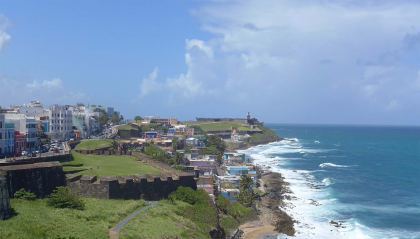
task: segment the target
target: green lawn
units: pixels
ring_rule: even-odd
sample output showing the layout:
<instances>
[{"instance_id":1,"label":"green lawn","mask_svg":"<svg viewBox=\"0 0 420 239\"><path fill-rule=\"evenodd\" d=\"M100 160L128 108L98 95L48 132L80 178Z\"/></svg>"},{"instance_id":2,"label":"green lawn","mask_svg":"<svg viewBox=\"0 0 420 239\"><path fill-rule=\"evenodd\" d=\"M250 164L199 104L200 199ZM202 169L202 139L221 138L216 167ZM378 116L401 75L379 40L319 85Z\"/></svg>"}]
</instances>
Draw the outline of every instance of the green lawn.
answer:
<instances>
[{"instance_id":1,"label":"green lawn","mask_svg":"<svg viewBox=\"0 0 420 239\"><path fill-rule=\"evenodd\" d=\"M44 238L52 239L59 235L66 238L70 236L82 239L109 239L109 229L115 226L117 223L137 209L147 205L143 200L108 200L102 199L84 198L87 207L83 211L71 209L58 209L46 206L46 199L39 199L35 201L29 201L18 199L11 199L11 205L17 214L8 220L0 221L0 238L26 239L31 238L31 239Z\"/></svg>"},{"instance_id":2,"label":"green lawn","mask_svg":"<svg viewBox=\"0 0 420 239\"><path fill-rule=\"evenodd\" d=\"M204 131L223 130L231 130L231 126L236 127L241 131L257 131L257 129L253 129L249 127L241 126L241 124L240 123L232 122L201 122L189 121L185 121L184 124L187 124L191 126L196 125L200 126Z\"/></svg>"},{"instance_id":3,"label":"green lawn","mask_svg":"<svg viewBox=\"0 0 420 239\"><path fill-rule=\"evenodd\" d=\"M131 129L136 130L136 128L135 128L130 125L121 125L116 127L118 128L116 129L121 130L133 130Z\"/></svg>"},{"instance_id":4,"label":"green lawn","mask_svg":"<svg viewBox=\"0 0 420 239\"><path fill-rule=\"evenodd\" d=\"M108 155L88 155L72 152L73 159L75 160L62 163L63 165L70 164L78 164L80 163L84 165L80 167L63 167L65 172L77 170L85 170L77 173L77 174L98 175L123 175L138 174L157 173L161 172L159 170L145 163L139 162L137 158L133 157ZM99 169L96 168L99 166ZM89 169L92 167L92 170Z\"/></svg>"},{"instance_id":5,"label":"green lawn","mask_svg":"<svg viewBox=\"0 0 420 239\"><path fill-rule=\"evenodd\" d=\"M80 143L77 145L75 149L91 149L89 150L106 147L110 147L112 142L112 140L110 139L96 140L98 139L93 139L91 140L84 140Z\"/></svg>"}]
</instances>

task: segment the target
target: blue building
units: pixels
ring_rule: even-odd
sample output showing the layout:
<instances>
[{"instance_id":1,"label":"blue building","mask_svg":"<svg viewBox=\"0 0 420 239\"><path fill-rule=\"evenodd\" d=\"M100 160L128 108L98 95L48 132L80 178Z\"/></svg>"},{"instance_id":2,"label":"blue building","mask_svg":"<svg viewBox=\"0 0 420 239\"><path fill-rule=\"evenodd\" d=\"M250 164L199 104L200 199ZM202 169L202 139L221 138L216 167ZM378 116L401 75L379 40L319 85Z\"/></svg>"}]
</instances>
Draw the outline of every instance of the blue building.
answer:
<instances>
[{"instance_id":1,"label":"blue building","mask_svg":"<svg viewBox=\"0 0 420 239\"><path fill-rule=\"evenodd\" d=\"M14 123L5 123L4 140L4 154L7 155L13 155L15 151L14 148Z\"/></svg>"}]
</instances>

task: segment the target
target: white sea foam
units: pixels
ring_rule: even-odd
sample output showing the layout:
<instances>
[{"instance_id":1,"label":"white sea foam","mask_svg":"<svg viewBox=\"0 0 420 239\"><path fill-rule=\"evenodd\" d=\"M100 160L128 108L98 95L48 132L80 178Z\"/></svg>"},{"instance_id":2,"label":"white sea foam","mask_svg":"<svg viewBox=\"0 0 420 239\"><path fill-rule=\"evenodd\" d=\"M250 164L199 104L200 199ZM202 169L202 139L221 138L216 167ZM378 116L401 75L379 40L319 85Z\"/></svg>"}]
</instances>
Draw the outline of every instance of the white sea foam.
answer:
<instances>
[{"instance_id":1,"label":"white sea foam","mask_svg":"<svg viewBox=\"0 0 420 239\"><path fill-rule=\"evenodd\" d=\"M320 144L320 141L317 140L313 142L316 144Z\"/></svg>"},{"instance_id":2,"label":"white sea foam","mask_svg":"<svg viewBox=\"0 0 420 239\"><path fill-rule=\"evenodd\" d=\"M322 168L328 167L332 167L343 168L352 167L349 165L338 165L331 163L323 163L318 166Z\"/></svg>"},{"instance_id":3,"label":"white sea foam","mask_svg":"<svg viewBox=\"0 0 420 239\"><path fill-rule=\"evenodd\" d=\"M337 221L341 219L336 210L350 207L342 204L338 200L333 197L333 191L329 186L335 183L332 178L325 178L321 181L326 187L315 190L309 186L314 179L312 173L326 170L322 169L313 171L297 170L288 170L278 167L279 162L285 163L290 159L278 157L279 155L292 152L297 153L302 151L306 153L311 153L311 149L304 148L301 144L291 141L280 141L272 144L240 151L249 155L254 159L254 163L273 167L272 171L281 173L290 184L290 189L293 193L288 195L297 198L290 201L285 200L285 206L281 209L288 213L294 219L300 223L295 223L296 235L292 238L301 239L324 239L341 238L345 239L398 238L398 234L394 231L381 232L377 230L373 230L352 219L347 219L343 225L346 228L336 228L330 224L331 219ZM355 165L338 165L331 163L324 163L320 165L321 168L336 167L350 167ZM289 237L281 234L278 238L284 239ZM267 157L267 154L277 155L273 158ZM406 238L417 238L411 235ZM300 158L293 158L294 161Z\"/></svg>"}]
</instances>

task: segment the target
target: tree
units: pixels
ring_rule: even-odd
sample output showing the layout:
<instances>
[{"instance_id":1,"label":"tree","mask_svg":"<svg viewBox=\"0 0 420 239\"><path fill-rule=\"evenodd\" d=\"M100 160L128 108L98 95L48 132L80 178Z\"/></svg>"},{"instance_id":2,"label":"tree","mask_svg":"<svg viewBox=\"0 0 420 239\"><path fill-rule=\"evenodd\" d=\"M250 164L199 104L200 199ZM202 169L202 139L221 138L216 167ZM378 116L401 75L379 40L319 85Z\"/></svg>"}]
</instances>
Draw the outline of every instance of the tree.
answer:
<instances>
[{"instance_id":1,"label":"tree","mask_svg":"<svg viewBox=\"0 0 420 239\"><path fill-rule=\"evenodd\" d=\"M174 159L175 166L179 165L183 157L181 153L180 152L176 152L175 157L175 161Z\"/></svg>"},{"instance_id":2,"label":"tree","mask_svg":"<svg viewBox=\"0 0 420 239\"><path fill-rule=\"evenodd\" d=\"M238 202L242 204L243 206L248 207L252 206L253 200L253 195L254 197L252 190L240 190L240 192L238 196L235 198L239 201Z\"/></svg>"},{"instance_id":3,"label":"tree","mask_svg":"<svg viewBox=\"0 0 420 239\"><path fill-rule=\"evenodd\" d=\"M119 120L115 112L111 117L110 119L112 123L117 123Z\"/></svg>"},{"instance_id":4,"label":"tree","mask_svg":"<svg viewBox=\"0 0 420 239\"><path fill-rule=\"evenodd\" d=\"M219 136L215 135L211 135L207 138L206 147L210 147L213 146L219 150L222 154L226 149L227 148L226 144Z\"/></svg>"},{"instance_id":5,"label":"tree","mask_svg":"<svg viewBox=\"0 0 420 239\"><path fill-rule=\"evenodd\" d=\"M179 143L179 139L177 137L173 137L172 140L172 148L175 153L176 151Z\"/></svg>"},{"instance_id":6,"label":"tree","mask_svg":"<svg viewBox=\"0 0 420 239\"><path fill-rule=\"evenodd\" d=\"M249 190L251 189L252 179L249 175L242 175L239 181L239 187L243 190Z\"/></svg>"},{"instance_id":7,"label":"tree","mask_svg":"<svg viewBox=\"0 0 420 239\"><path fill-rule=\"evenodd\" d=\"M118 142L117 144L116 140L113 140L111 144L111 148L115 151L119 150L118 149Z\"/></svg>"},{"instance_id":8,"label":"tree","mask_svg":"<svg viewBox=\"0 0 420 239\"><path fill-rule=\"evenodd\" d=\"M142 121L142 117L140 116L135 116L134 120L135 120L138 125L138 121Z\"/></svg>"}]
</instances>

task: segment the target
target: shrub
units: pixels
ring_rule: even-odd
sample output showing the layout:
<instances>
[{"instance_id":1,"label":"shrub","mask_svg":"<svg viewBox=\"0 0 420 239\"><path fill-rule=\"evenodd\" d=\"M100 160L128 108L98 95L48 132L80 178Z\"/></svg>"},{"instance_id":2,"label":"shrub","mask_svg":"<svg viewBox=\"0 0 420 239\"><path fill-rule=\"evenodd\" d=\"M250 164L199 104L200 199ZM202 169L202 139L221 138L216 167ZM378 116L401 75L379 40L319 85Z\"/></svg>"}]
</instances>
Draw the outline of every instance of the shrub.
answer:
<instances>
[{"instance_id":1,"label":"shrub","mask_svg":"<svg viewBox=\"0 0 420 239\"><path fill-rule=\"evenodd\" d=\"M19 191L15 192L14 197L18 199L22 199L30 201L36 200L36 195L33 193L27 191L23 188L22 187Z\"/></svg>"},{"instance_id":2,"label":"shrub","mask_svg":"<svg viewBox=\"0 0 420 239\"><path fill-rule=\"evenodd\" d=\"M172 192L169 196L170 200L177 200L185 202L190 204L193 205L197 203L203 202L203 199L198 192L189 187L187 187L179 186L176 191Z\"/></svg>"},{"instance_id":3,"label":"shrub","mask_svg":"<svg viewBox=\"0 0 420 239\"><path fill-rule=\"evenodd\" d=\"M236 212L232 205L227 198L222 195L219 194L216 201L219 208L224 214L229 215L235 218L237 213Z\"/></svg>"},{"instance_id":4,"label":"shrub","mask_svg":"<svg viewBox=\"0 0 420 239\"><path fill-rule=\"evenodd\" d=\"M257 213L253 207L245 207L239 203L238 202L234 202L233 201L232 206L237 214L235 218L236 219L241 223L243 223L247 221L251 221L257 219L258 217Z\"/></svg>"},{"instance_id":5,"label":"shrub","mask_svg":"<svg viewBox=\"0 0 420 239\"><path fill-rule=\"evenodd\" d=\"M82 210L85 208L85 204L83 200L79 197L71 192L71 189L67 187L59 187L48 197L47 201L47 205L52 207L59 208L66 208Z\"/></svg>"}]
</instances>

